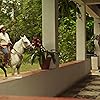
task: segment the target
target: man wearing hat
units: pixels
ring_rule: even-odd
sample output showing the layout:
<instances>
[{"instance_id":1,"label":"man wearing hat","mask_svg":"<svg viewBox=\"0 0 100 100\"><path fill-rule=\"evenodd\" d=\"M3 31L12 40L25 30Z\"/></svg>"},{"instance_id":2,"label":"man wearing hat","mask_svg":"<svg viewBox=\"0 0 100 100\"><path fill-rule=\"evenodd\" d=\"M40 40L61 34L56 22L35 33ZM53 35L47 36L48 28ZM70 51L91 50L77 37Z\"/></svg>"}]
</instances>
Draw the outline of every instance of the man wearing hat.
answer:
<instances>
[{"instance_id":1,"label":"man wearing hat","mask_svg":"<svg viewBox=\"0 0 100 100\"><path fill-rule=\"evenodd\" d=\"M9 57L8 59L9 55L8 47L11 43L12 44L10 40L9 36L6 32L5 26L4 25L0 25L0 46L2 49L3 54L4 52L4 63L5 65L9 63Z\"/></svg>"}]
</instances>

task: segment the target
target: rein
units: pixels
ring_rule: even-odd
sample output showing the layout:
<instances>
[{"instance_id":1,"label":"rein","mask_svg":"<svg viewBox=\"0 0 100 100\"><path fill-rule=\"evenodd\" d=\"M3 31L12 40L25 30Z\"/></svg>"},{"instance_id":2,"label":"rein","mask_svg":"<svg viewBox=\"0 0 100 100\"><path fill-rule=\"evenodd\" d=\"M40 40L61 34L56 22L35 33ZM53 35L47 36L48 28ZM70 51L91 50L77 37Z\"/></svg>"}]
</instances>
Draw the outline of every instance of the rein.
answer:
<instances>
[{"instance_id":1,"label":"rein","mask_svg":"<svg viewBox=\"0 0 100 100\"><path fill-rule=\"evenodd\" d=\"M23 55L22 54L18 52L14 47L13 50L15 50L17 55L18 55L18 56L22 61ZM13 54L15 53L10 52Z\"/></svg>"},{"instance_id":2,"label":"rein","mask_svg":"<svg viewBox=\"0 0 100 100\"><path fill-rule=\"evenodd\" d=\"M16 52L16 53L19 57L21 60L23 57L23 55L17 51L17 50L13 48ZM13 54L15 53L10 52Z\"/></svg>"}]
</instances>

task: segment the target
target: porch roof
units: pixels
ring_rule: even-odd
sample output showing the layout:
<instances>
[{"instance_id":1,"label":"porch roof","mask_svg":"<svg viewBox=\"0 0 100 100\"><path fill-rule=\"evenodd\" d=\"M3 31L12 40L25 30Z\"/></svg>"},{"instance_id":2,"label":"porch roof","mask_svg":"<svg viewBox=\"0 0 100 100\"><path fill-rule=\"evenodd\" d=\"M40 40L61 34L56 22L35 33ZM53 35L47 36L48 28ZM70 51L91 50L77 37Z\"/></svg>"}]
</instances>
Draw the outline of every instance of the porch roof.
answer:
<instances>
[{"instance_id":1,"label":"porch roof","mask_svg":"<svg viewBox=\"0 0 100 100\"><path fill-rule=\"evenodd\" d=\"M87 13L89 13L92 17L99 18L100 18L100 0L80 0L86 4L86 9Z\"/></svg>"}]
</instances>

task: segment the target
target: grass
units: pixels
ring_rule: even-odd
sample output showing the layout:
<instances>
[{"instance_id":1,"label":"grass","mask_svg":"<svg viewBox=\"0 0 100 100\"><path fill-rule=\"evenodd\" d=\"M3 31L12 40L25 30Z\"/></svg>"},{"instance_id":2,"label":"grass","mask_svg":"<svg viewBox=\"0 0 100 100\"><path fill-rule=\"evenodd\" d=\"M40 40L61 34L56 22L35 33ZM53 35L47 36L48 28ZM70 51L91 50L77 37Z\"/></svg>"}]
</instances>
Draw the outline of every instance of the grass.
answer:
<instances>
[{"instance_id":1,"label":"grass","mask_svg":"<svg viewBox=\"0 0 100 100\"><path fill-rule=\"evenodd\" d=\"M31 64L29 60L31 58L29 57L30 55L29 56L26 52L26 54L24 54L24 56L22 64L20 67L20 72L24 72L37 70L41 68L40 67L37 61L32 65ZM12 68L8 68L6 69L8 74L12 73ZM0 75L1 77L4 73L1 68L0 70Z\"/></svg>"},{"instance_id":2,"label":"grass","mask_svg":"<svg viewBox=\"0 0 100 100\"><path fill-rule=\"evenodd\" d=\"M39 64L36 64L36 63L32 65L29 63L22 63L21 67L20 68L20 72L24 72L37 70L40 69ZM6 69L8 74L12 73L12 68L8 68ZM5 73L1 70L3 69L0 69L0 73L1 75Z\"/></svg>"}]
</instances>

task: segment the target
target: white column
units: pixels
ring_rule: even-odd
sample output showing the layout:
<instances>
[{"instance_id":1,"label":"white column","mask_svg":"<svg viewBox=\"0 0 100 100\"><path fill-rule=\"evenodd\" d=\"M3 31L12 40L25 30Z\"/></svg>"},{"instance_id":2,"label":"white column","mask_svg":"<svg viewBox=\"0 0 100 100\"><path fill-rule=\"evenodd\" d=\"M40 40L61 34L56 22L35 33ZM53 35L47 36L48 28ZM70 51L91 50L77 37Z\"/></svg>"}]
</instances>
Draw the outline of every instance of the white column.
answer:
<instances>
[{"instance_id":1,"label":"white column","mask_svg":"<svg viewBox=\"0 0 100 100\"><path fill-rule=\"evenodd\" d=\"M57 10L56 7L57 5L56 0L42 0L42 36L43 44L47 49L51 50L52 49L56 49L57 47L57 37L58 31L57 33L58 29L58 25L57 24L58 20L57 16L57 12L58 8Z\"/></svg>"},{"instance_id":2,"label":"white column","mask_svg":"<svg viewBox=\"0 0 100 100\"><path fill-rule=\"evenodd\" d=\"M43 45L46 49L50 50L53 49L57 50L58 48L57 35L58 37L58 12L57 14L58 10L58 6L56 5L58 5L57 0L42 0L42 39Z\"/></svg>"},{"instance_id":3,"label":"white column","mask_svg":"<svg viewBox=\"0 0 100 100\"><path fill-rule=\"evenodd\" d=\"M77 15L76 26L76 60L85 60L86 58L86 42L85 44L86 38L86 8L84 3L80 3L80 5L81 5L79 9L80 9L81 13L81 18L78 17L78 13Z\"/></svg>"},{"instance_id":4,"label":"white column","mask_svg":"<svg viewBox=\"0 0 100 100\"><path fill-rule=\"evenodd\" d=\"M94 18L94 34L96 35L100 34L100 18ZM100 48L98 44L98 41L96 40L94 41L95 47L95 55L96 53L99 59L99 68L100 66Z\"/></svg>"}]
</instances>

